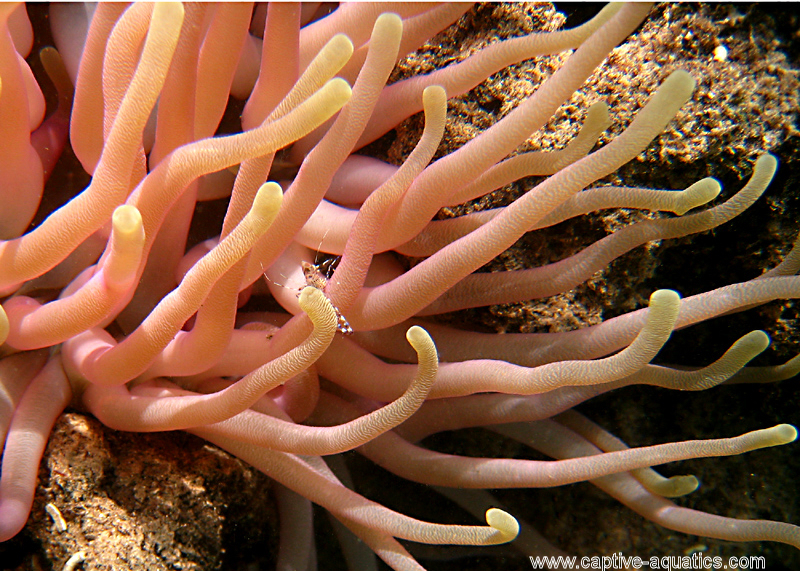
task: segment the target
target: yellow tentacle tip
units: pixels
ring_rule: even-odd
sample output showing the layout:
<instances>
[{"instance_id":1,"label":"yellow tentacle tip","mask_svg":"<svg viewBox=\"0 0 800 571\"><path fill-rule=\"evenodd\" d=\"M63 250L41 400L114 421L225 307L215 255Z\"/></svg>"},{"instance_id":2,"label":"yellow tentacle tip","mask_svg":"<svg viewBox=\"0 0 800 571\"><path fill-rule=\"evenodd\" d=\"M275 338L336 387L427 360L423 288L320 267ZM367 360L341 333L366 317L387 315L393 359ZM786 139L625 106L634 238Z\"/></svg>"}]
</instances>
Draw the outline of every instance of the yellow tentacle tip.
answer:
<instances>
[{"instance_id":1,"label":"yellow tentacle tip","mask_svg":"<svg viewBox=\"0 0 800 571\"><path fill-rule=\"evenodd\" d=\"M754 330L741 337L740 339L736 341L735 345L743 345L752 351L756 355L762 352L768 348L770 344L770 337L766 332L759 330Z\"/></svg>"},{"instance_id":2,"label":"yellow tentacle tip","mask_svg":"<svg viewBox=\"0 0 800 571\"><path fill-rule=\"evenodd\" d=\"M601 101L593 104L588 107L585 125L598 125L610 126L611 122L608 106L605 102Z\"/></svg>"},{"instance_id":3,"label":"yellow tentacle tip","mask_svg":"<svg viewBox=\"0 0 800 571\"><path fill-rule=\"evenodd\" d=\"M337 77L327 82L322 88L330 99L330 104L338 109L344 105L350 98L352 94L352 90L351 87L346 80Z\"/></svg>"},{"instance_id":4,"label":"yellow tentacle tip","mask_svg":"<svg viewBox=\"0 0 800 571\"><path fill-rule=\"evenodd\" d=\"M441 106L443 103L446 104L447 97L445 87L438 85L432 85L424 88L422 95L424 107L428 107Z\"/></svg>"},{"instance_id":5,"label":"yellow tentacle tip","mask_svg":"<svg viewBox=\"0 0 800 571\"><path fill-rule=\"evenodd\" d=\"M137 270L141 262L145 238L145 232L140 211L132 205L121 205L114 210L112 217L111 254L104 263L103 270L106 286L117 291L125 290L131 286L136 277Z\"/></svg>"},{"instance_id":6,"label":"yellow tentacle tip","mask_svg":"<svg viewBox=\"0 0 800 571\"><path fill-rule=\"evenodd\" d=\"M308 308L323 302L323 300L327 299L322 291L312 286L307 286L302 289L298 298L298 302L300 306L304 311L308 312Z\"/></svg>"},{"instance_id":7,"label":"yellow tentacle tip","mask_svg":"<svg viewBox=\"0 0 800 571\"><path fill-rule=\"evenodd\" d=\"M680 303L680 296L675 290L661 289L653 292L650 297L649 304L650 307L657 306L669 306Z\"/></svg>"},{"instance_id":8,"label":"yellow tentacle tip","mask_svg":"<svg viewBox=\"0 0 800 571\"><path fill-rule=\"evenodd\" d=\"M699 481L694 475L682 475L671 477L663 481L661 486L659 486L652 491L664 497L675 498L687 495L695 491L699 486Z\"/></svg>"},{"instance_id":9,"label":"yellow tentacle tip","mask_svg":"<svg viewBox=\"0 0 800 571\"><path fill-rule=\"evenodd\" d=\"M649 308L648 323L670 323L670 329L677 318L680 308L680 296L675 290L662 289L656 291L651 294L649 302Z\"/></svg>"},{"instance_id":10,"label":"yellow tentacle tip","mask_svg":"<svg viewBox=\"0 0 800 571\"><path fill-rule=\"evenodd\" d=\"M332 329L331 335L336 332L337 314L336 310L329 299L322 290L311 286L306 286L301 292L298 298L298 302L300 307L311 319L314 324L315 328Z\"/></svg>"},{"instance_id":11,"label":"yellow tentacle tip","mask_svg":"<svg viewBox=\"0 0 800 571\"><path fill-rule=\"evenodd\" d=\"M0 344L4 344L8 336L10 327L7 315L5 311L0 304Z\"/></svg>"},{"instance_id":12,"label":"yellow tentacle tip","mask_svg":"<svg viewBox=\"0 0 800 571\"><path fill-rule=\"evenodd\" d=\"M688 99L696 85L696 82L689 72L685 70L680 69L671 73L663 83L662 87L675 91Z\"/></svg>"},{"instance_id":13,"label":"yellow tentacle tip","mask_svg":"<svg viewBox=\"0 0 800 571\"><path fill-rule=\"evenodd\" d=\"M764 153L758 157L754 166L754 170L760 170L762 169L774 172L777 168L778 164L777 158L773 155L769 153Z\"/></svg>"},{"instance_id":14,"label":"yellow tentacle tip","mask_svg":"<svg viewBox=\"0 0 800 571\"><path fill-rule=\"evenodd\" d=\"M281 205L283 197L283 192L281 187L278 183L270 181L263 184L258 190L253 202L252 211L258 215L265 216L274 215L279 209Z\"/></svg>"},{"instance_id":15,"label":"yellow tentacle tip","mask_svg":"<svg viewBox=\"0 0 800 571\"><path fill-rule=\"evenodd\" d=\"M121 237L127 237L132 238L140 233L143 240L144 233L142 217L140 212L134 205L121 205L115 209L112 215L112 230Z\"/></svg>"},{"instance_id":16,"label":"yellow tentacle tip","mask_svg":"<svg viewBox=\"0 0 800 571\"><path fill-rule=\"evenodd\" d=\"M496 508L490 508L486 513L486 520L487 524L499 532L502 537L503 543L513 541L519 533L519 523L513 516L503 510Z\"/></svg>"},{"instance_id":17,"label":"yellow tentacle tip","mask_svg":"<svg viewBox=\"0 0 800 571\"><path fill-rule=\"evenodd\" d=\"M345 61L349 60L354 50L353 43L347 35L340 33L332 37L329 41L322 49L337 55L341 59Z\"/></svg>"},{"instance_id":18,"label":"yellow tentacle tip","mask_svg":"<svg viewBox=\"0 0 800 571\"><path fill-rule=\"evenodd\" d=\"M679 200L673 211L678 215L682 215L695 208L711 201L717 197L721 191L721 185L717 180L711 177L708 177L696 182L682 191L679 191Z\"/></svg>"},{"instance_id":19,"label":"yellow tentacle tip","mask_svg":"<svg viewBox=\"0 0 800 571\"><path fill-rule=\"evenodd\" d=\"M768 431L774 445L779 445L791 443L797 439L798 433L797 429L793 425L787 424L781 424L766 430Z\"/></svg>"},{"instance_id":20,"label":"yellow tentacle tip","mask_svg":"<svg viewBox=\"0 0 800 571\"><path fill-rule=\"evenodd\" d=\"M411 327L407 330L406 337L409 343L414 347L430 343L433 344L433 341L427 331L421 327L416 325Z\"/></svg>"},{"instance_id":21,"label":"yellow tentacle tip","mask_svg":"<svg viewBox=\"0 0 800 571\"><path fill-rule=\"evenodd\" d=\"M184 17L184 8L182 2L156 2L153 11L152 19L155 23L166 19L173 22L178 21L182 21Z\"/></svg>"},{"instance_id":22,"label":"yellow tentacle tip","mask_svg":"<svg viewBox=\"0 0 800 571\"><path fill-rule=\"evenodd\" d=\"M375 22L373 29L373 34L390 34L395 35L399 38L402 34L403 28L403 23L400 16L391 12L386 12L379 15Z\"/></svg>"}]
</instances>

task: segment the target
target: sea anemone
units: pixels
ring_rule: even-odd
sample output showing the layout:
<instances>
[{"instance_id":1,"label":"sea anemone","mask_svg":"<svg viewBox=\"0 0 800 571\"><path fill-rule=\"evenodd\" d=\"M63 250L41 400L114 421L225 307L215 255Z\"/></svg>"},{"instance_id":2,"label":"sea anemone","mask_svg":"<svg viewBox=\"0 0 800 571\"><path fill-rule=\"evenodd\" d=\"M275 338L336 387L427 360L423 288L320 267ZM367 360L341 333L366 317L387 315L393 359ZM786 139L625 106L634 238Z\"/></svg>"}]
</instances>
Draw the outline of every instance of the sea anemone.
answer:
<instances>
[{"instance_id":1,"label":"sea anemone","mask_svg":"<svg viewBox=\"0 0 800 571\"><path fill-rule=\"evenodd\" d=\"M38 464L55 420L70 405L90 413L109 428L132 432L185 431L198 435L257 468L296 495L279 502L281 534L277 568L307 569L313 548L308 501L322 506L393 569L421 569L404 542L485 546L508 543L529 556L560 553L487 493L463 490L552 487L588 480L646 518L675 531L732 541L772 541L800 547L800 528L788 523L720 517L677 505L667 498L691 494L700 484L694 476L660 477L651 466L685 459L734 455L793 442L798 431L787 423L739 434L733 426L724 437L631 448L572 408L621 386L650 385L684 391L707 390L723 382L776 381L795 376L800 360L773 367L744 367L770 344L766 332L750 331L705 366L688 369L652 363L675 330L800 293L798 248L761 276L683 298L673 290L656 289L645 307L570 332L497 334L436 322L432 316L547 297L571 290L637 246L712 230L748 209L766 190L778 166L767 152L755 159L751 178L736 193L716 202L721 184L707 177L678 192L615 185L589 188L644 152L692 96L696 81L685 69L666 70L660 84L626 127L609 140L601 139L611 120L602 100L587 107L579 132L562 148L519 151L647 16L649 4L609 5L583 25L497 41L442 69L389 82L397 62L467 12L462 4L343 4L326 16L298 5L138 3L61 8L53 13L53 32L66 66L53 49L41 55L59 93L58 109L44 123L44 98L23 57L30 46L27 17L20 7L2 7L0 112L6 136L0 163L3 180L0 257L0 288L3 292L0 424L4 442L0 484L0 542L22 530L33 504ZM437 156L447 123L448 102L512 63L566 50L575 51L521 103L451 153ZM345 485L346 475L325 461L352 449L401 478L447 489L446 495L486 520L447 525L413 518L374 502ZM661 214L626 225L575 253L539 267L500 272L478 272L529 233L606 209L637 209ZM435 433L483 426L557 460L470 457L438 451L418 443ZM422 110L425 126L412 151L396 166L359 152ZM82 191L49 199L44 187L69 134L70 148L91 180ZM528 176L542 178L506 204L445 219L437 216ZM225 204L219 227L197 229L205 203Z\"/></svg>"}]
</instances>

